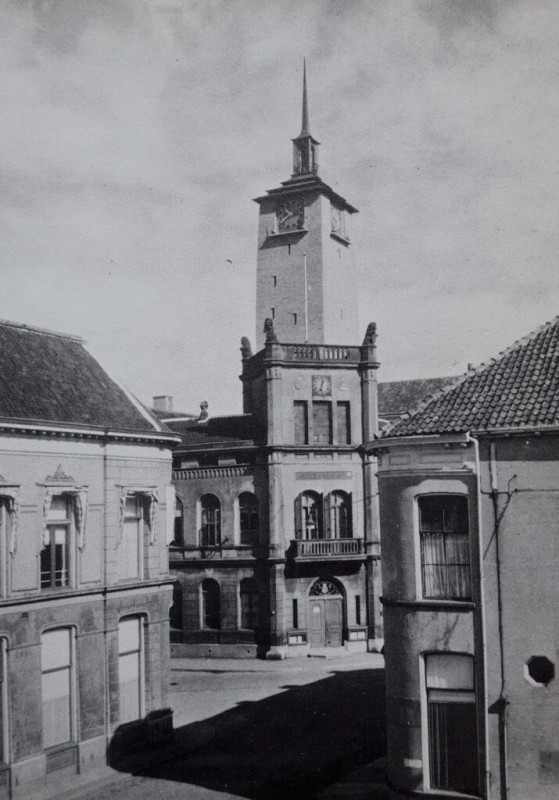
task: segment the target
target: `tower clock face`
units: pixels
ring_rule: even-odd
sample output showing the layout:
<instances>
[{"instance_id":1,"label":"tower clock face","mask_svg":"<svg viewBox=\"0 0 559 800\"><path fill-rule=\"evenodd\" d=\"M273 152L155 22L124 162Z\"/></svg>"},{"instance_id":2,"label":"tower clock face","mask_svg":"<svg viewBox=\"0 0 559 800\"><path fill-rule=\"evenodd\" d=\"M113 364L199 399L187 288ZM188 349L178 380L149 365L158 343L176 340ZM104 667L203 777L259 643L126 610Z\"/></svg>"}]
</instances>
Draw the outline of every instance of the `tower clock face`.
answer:
<instances>
[{"instance_id":1,"label":"tower clock face","mask_svg":"<svg viewBox=\"0 0 559 800\"><path fill-rule=\"evenodd\" d=\"M304 205L301 197L284 197L279 203L276 213L279 232L286 232L303 228L304 220Z\"/></svg>"},{"instance_id":2,"label":"tower clock face","mask_svg":"<svg viewBox=\"0 0 559 800\"><path fill-rule=\"evenodd\" d=\"M312 377L312 395L315 397L329 397L332 393L332 389L331 376L315 376Z\"/></svg>"}]
</instances>

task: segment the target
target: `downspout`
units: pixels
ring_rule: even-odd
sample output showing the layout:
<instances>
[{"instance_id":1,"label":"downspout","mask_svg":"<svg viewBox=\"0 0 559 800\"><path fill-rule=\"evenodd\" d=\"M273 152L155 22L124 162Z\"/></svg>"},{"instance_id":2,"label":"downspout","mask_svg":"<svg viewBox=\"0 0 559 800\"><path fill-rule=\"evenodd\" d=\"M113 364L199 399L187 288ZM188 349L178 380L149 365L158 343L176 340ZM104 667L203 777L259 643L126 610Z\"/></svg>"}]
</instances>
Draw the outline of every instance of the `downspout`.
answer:
<instances>
[{"instance_id":1,"label":"downspout","mask_svg":"<svg viewBox=\"0 0 559 800\"><path fill-rule=\"evenodd\" d=\"M496 563L497 591L498 626L500 658L501 686L498 702L493 705L499 717L499 740L501 800L506 800L508 791L507 782L508 778L507 771L507 722L506 717L508 702L505 695L505 670L504 647L503 613L501 583L501 574L499 533L500 525L498 502L498 486L496 452L496 442L490 442L490 464L491 494L494 516L495 555Z\"/></svg>"},{"instance_id":2,"label":"downspout","mask_svg":"<svg viewBox=\"0 0 559 800\"><path fill-rule=\"evenodd\" d=\"M108 430L106 428L103 440L103 542L102 550L103 558L102 570L103 580L103 611L104 665L105 678L104 683L105 730L107 749L109 742L111 724L110 717L109 665L109 649L107 625L107 549L108 523L108 498L107 485L108 475L107 452Z\"/></svg>"},{"instance_id":3,"label":"downspout","mask_svg":"<svg viewBox=\"0 0 559 800\"><path fill-rule=\"evenodd\" d=\"M487 642L486 628L484 572L483 563L482 508L481 478L479 441L467 431L466 440L473 444L475 453L478 530L477 540L478 544L479 576L479 610L482 657L483 685L483 719L484 741L484 785L485 797L489 800L490 795L489 742L488 699Z\"/></svg>"}]
</instances>

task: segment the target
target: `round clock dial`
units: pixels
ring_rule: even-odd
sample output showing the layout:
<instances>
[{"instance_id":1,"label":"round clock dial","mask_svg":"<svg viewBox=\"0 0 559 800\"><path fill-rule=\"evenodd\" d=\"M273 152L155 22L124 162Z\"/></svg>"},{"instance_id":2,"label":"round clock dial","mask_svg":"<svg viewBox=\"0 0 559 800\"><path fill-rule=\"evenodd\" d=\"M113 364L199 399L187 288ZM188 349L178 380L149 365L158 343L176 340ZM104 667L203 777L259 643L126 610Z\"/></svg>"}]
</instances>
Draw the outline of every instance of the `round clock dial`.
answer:
<instances>
[{"instance_id":1,"label":"round clock dial","mask_svg":"<svg viewBox=\"0 0 559 800\"><path fill-rule=\"evenodd\" d=\"M313 396L322 397L331 396L332 392L331 376L313 376L312 381L312 392Z\"/></svg>"},{"instance_id":2,"label":"round clock dial","mask_svg":"<svg viewBox=\"0 0 559 800\"><path fill-rule=\"evenodd\" d=\"M281 200L276 213L279 232L295 230L302 228L304 221L304 205L301 198L286 197Z\"/></svg>"}]
</instances>

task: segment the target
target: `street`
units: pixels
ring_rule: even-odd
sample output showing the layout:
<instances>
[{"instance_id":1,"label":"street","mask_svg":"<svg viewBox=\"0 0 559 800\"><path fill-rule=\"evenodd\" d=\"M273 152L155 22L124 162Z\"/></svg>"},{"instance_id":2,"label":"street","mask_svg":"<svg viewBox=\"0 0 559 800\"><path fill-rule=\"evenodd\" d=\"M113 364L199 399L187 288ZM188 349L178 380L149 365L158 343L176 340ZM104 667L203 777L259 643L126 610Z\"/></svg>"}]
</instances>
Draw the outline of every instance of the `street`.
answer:
<instances>
[{"instance_id":1,"label":"street","mask_svg":"<svg viewBox=\"0 0 559 800\"><path fill-rule=\"evenodd\" d=\"M79 799L147 800L153 798L172 800L214 800L239 797L257 800L310 800L345 775L383 755L385 730L383 658L372 653L332 658L305 658L282 661L177 659L172 661L170 702L173 708L179 755L138 775L115 774L118 779L80 790Z\"/></svg>"}]
</instances>

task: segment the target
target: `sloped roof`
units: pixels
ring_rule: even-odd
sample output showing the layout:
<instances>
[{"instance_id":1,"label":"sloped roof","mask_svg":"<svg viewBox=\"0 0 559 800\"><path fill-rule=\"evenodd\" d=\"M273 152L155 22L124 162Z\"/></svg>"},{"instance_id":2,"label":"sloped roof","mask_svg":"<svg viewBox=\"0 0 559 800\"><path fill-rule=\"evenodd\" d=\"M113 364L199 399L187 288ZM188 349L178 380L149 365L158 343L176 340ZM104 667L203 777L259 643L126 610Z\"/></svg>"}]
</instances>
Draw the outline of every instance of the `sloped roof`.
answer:
<instances>
[{"instance_id":1,"label":"sloped roof","mask_svg":"<svg viewBox=\"0 0 559 800\"><path fill-rule=\"evenodd\" d=\"M101 427L121 431L126 430L146 432L170 432L162 424L113 381L86 349L81 338L0 320L0 419Z\"/></svg>"},{"instance_id":2,"label":"sloped roof","mask_svg":"<svg viewBox=\"0 0 559 800\"><path fill-rule=\"evenodd\" d=\"M181 449L185 448L190 449L228 447L249 447L255 445L256 435L256 426L254 416L250 414L211 417L204 421L176 420L169 419L166 424L172 431L181 435L182 439Z\"/></svg>"},{"instance_id":3,"label":"sloped roof","mask_svg":"<svg viewBox=\"0 0 559 800\"><path fill-rule=\"evenodd\" d=\"M384 432L384 436L393 437L415 435L522 428L535 428L559 424L559 316L511 345L495 359L466 373Z\"/></svg>"},{"instance_id":4,"label":"sloped roof","mask_svg":"<svg viewBox=\"0 0 559 800\"><path fill-rule=\"evenodd\" d=\"M435 393L455 379L455 376L447 377L407 380L381 383L378 386L378 399L379 417L384 418L401 415L417 406L424 398Z\"/></svg>"}]
</instances>

